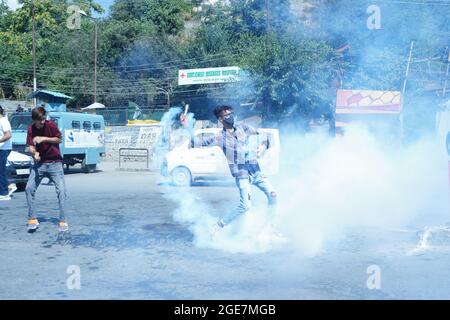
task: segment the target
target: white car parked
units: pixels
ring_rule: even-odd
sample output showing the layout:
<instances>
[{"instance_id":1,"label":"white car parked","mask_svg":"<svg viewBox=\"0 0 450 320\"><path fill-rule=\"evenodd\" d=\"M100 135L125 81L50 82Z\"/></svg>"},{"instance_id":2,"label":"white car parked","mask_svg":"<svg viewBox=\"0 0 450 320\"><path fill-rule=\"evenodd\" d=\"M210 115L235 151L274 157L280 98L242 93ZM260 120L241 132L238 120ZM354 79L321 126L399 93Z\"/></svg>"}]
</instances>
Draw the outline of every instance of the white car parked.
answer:
<instances>
[{"instance_id":1,"label":"white car parked","mask_svg":"<svg viewBox=\"0 0 450 320\"><path fill-rule=\"evenodd\" d=\"M439 140L442 146L445 147L448 155L448 165L449 185L450 183L450 99L446 104L443 109L438 112L436 118L436 129Z\"/></svg>"},{"instance_id":2,"label":"white car parked","mask_svg":"<svg viewBox=\"0 0 450 320\"><path fill-rule=\"evenodd\" d=\"M16 184L18 191L24 191L30 174L31 173L31 169L34 163L33 159L29 156L24 154L12 151L8 157L6 167L7 174L8 178L8 182L11 184Z\"/></svg>"},{"instance_id":3,"label":"white car parked","mask_svg":"<svg viewBox=\"0 0 450 320\"><path fill-rule=\"evenodd\" d=\"M181 186L190 186L193 182L203 180L228 180L232 178L226 158L221 148L217 146L199 147L191 147L191 141L185 141L166 154L162 168L161 173L166 176L170 176L174 185ZM278 172L279 162L280 143L279 132L277 129L260 129L260 136L251 136L249 141L250 149L256 150L262 136L267 136L269 143L269 148L264 152L258 160L262 171L267 175L274 175ZM219 134L222 129L218 128L211 128L207 129L199 129L195 131L195 138L197 139Z\"/></svg>"}]
</instances>

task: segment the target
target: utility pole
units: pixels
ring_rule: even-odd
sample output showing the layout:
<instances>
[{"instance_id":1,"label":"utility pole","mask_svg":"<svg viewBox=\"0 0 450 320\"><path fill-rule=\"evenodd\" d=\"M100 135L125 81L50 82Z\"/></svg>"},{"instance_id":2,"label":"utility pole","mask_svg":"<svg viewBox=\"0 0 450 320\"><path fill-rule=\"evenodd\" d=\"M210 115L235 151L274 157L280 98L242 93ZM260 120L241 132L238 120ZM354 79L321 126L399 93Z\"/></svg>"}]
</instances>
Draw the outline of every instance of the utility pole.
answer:
<instances>
[{"instance_id":1,"label":"utility pole","mask_svg":"<svg viewBox=\"0 0 450 320\"><path fill-rule=\"evenodd\" d=\"M97 102L97 70L98 50L98 25L95 20L94 23L95 27L94 46L94 103Z\"/></svg>"},{"instance_id":2,"label":"utility pole","mask_svg":"<svg viewBox=\"0 0 450 320\"><path fill-rule=\"evenodd\" d=\"M404 81L402 90L401 95L401 106L402 108L400 118L400 125L401 135L403 138L404 124L404 115L403 117L404 111L404 102L406 89L408 77L409 75L410 67L412 60L412 54L414 47L414 41L411 41L410 47L408 60L406 68Z\"/></svg>"},{"instance_id":3,"label":"utility pole","mask_svg":"<svg viewBox=\"0 0 450 320\"><path fill-rule=\"evenodd\" d=\"M93 99L94 99L93 103L97 102L97 71L98 51L98 24L96 19L90 16L85 12L81 10L77 12L84 16L90 20L94 23L94 71L93 92Z\"/></svg>"},{"instance_id":4,"label":"utility pole","mask_svg":"<svg viewBox=\"0 0 450 320\"><path fill-rule=\"evenodd\" d=\"M266 18L266 46L265 51L266 49L266 56L268 55L270 43L269 37L270 35L270 11L269 0L265 0ZM263 108L265 112L266 116L270 114L270 108L268 96L268 88L266 88L263 92Z\"/></svg>"},{"instance_id":5,"label":"utility pole","mask_svg":"<svg viewBox=\"0 0 450 320\"><path fill-rule=\"evenodd\" d=\"M405 94L407 82L407 79L409 75L410 65L412 61L412 54L414 46L414 41L412 41L410 45L409 55L406 69L404 81L402 91L402 98L404 94Z\"/></svg>"},{"instance_id":6,"label":"utility pole","mask_svg":"<svg viewBox=\"0 0 450 320\"><path fill-rule=\"evenodd\" d=\"M33 71L33 92L37 91L37 85L36 66L36 41L35 22L35 6L33 3L32 8L32 51ZM37 102L35 97L33 100L33 106L36 107Z\"/></svg>"}]
</instances>

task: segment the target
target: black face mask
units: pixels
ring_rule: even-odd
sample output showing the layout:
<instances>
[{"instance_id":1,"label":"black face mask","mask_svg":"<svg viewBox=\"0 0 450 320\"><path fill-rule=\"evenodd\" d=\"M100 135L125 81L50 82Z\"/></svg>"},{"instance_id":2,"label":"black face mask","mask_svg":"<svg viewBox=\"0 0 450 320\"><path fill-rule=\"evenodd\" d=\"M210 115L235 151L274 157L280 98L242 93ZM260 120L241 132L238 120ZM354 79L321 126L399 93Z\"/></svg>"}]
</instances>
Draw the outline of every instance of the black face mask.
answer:
<instances>
[{"instance_id":1,"label":"black face mask","mask_svg":"<svg viewBox=\"0 0 450 320\"><path fill-rule=\"evenodd\" d=\"M233 127L235 122L235 119L233 115L232 115L228 116L229 117L223 119L223 122L228 125L228 126Z\"/></svg>"}]
</instances>

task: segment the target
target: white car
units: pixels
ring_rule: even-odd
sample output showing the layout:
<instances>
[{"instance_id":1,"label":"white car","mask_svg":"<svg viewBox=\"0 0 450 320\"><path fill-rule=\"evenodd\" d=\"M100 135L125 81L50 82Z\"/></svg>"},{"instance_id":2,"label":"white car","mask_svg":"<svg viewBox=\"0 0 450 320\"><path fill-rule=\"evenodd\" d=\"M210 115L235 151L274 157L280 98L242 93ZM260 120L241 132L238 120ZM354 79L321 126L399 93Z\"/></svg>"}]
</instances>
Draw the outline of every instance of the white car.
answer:
<instances>
[{"instance_id":1,"label":"white car","mask_svg":"<svg viewBox=\"0 0 450 320\"><path fill-rule=\"evenodd\" d=\"M447 152L448 158L448 166L449 182L449 186L450 184L450 130L447 134L446 141Z\"/></svg>"},{"instance_id":2,"label":"white car","mask_svg":"<svg viewBox=\"0 0 450 320\"><path fill-rule=\"evenodd\" d=\"M448 156L448 166L449 184L450 182L450 100L445 104L443 109L437 112L436 119L436 129L439 140L442 146L445 146Z\"/></svg>"},{"instance_id":3,"label":"white car","mask_svg":"<svg viewBox=\"0 0 450 320\"><path fill-rule=\"evenodd\" d=\"M174 148L166 154L163 165L161 169L161 173L166 176L170 176L174 185L181 186L190 186L193 182L203 180L227 180L232 179L227 160L221 148L217 146L199 147L191 147L191 142L187 140ZM261 138L267 137L269 141L269 147L261 156L258 161L262 171L267 175L274 175L278 172L279 162L280 143L279 132L277 129L260 129L260 135L251 136L249 142L251 150L256 150ZM217 128L210 128L208 129L199 129L195 131L195 136L196 140L200 138L217 135L223 129Z\"/></svg>"},{"instance_id":4,"label":"white car","mask_svg":"<svg viewBox=\"0 0 450 320\"><path fill-rule=\"evenodd\" d=\"M6 167L7 174L8 178L8 182L11 184L16 184L18 191L24 191L32 168L34 164L32 157L18 152L12 151L8 157Z\"/></svg>"}]
</instances>

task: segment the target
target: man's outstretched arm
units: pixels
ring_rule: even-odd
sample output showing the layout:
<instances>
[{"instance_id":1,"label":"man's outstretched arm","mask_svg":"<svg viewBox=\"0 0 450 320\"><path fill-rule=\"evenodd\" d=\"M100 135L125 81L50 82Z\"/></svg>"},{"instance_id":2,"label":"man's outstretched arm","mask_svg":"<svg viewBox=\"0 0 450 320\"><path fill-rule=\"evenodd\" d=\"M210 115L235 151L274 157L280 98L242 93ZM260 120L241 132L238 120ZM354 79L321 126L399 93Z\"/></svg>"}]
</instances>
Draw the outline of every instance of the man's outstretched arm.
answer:
<instances>
[{"instance_id":1,"label":"man's outstretched arm","mask_svg":"<svg viewBox=\"0 0 450 320\"><path fill-rule=\"evenodd\" d=\"M193 136L191 142L191 146L197 146L204 147L218 145L218 135L214 135L216 136L204 137L198 137Z\"/></svg>"},{"instance_id":2,"label":"man's outstretched arm","mask_svg":"<svg viewBox=\"0 0 450 320\"><path fill-rule=\"evenodd\" d=\"M257 129L254 127L248 124L244 125L244 129L247 135L249 136L256 135L258 136L258 140L257 153L258 158L262 156L266 150L270 148L270 139L269 135L259 129Z\"/></svg>"}]
</instances>

